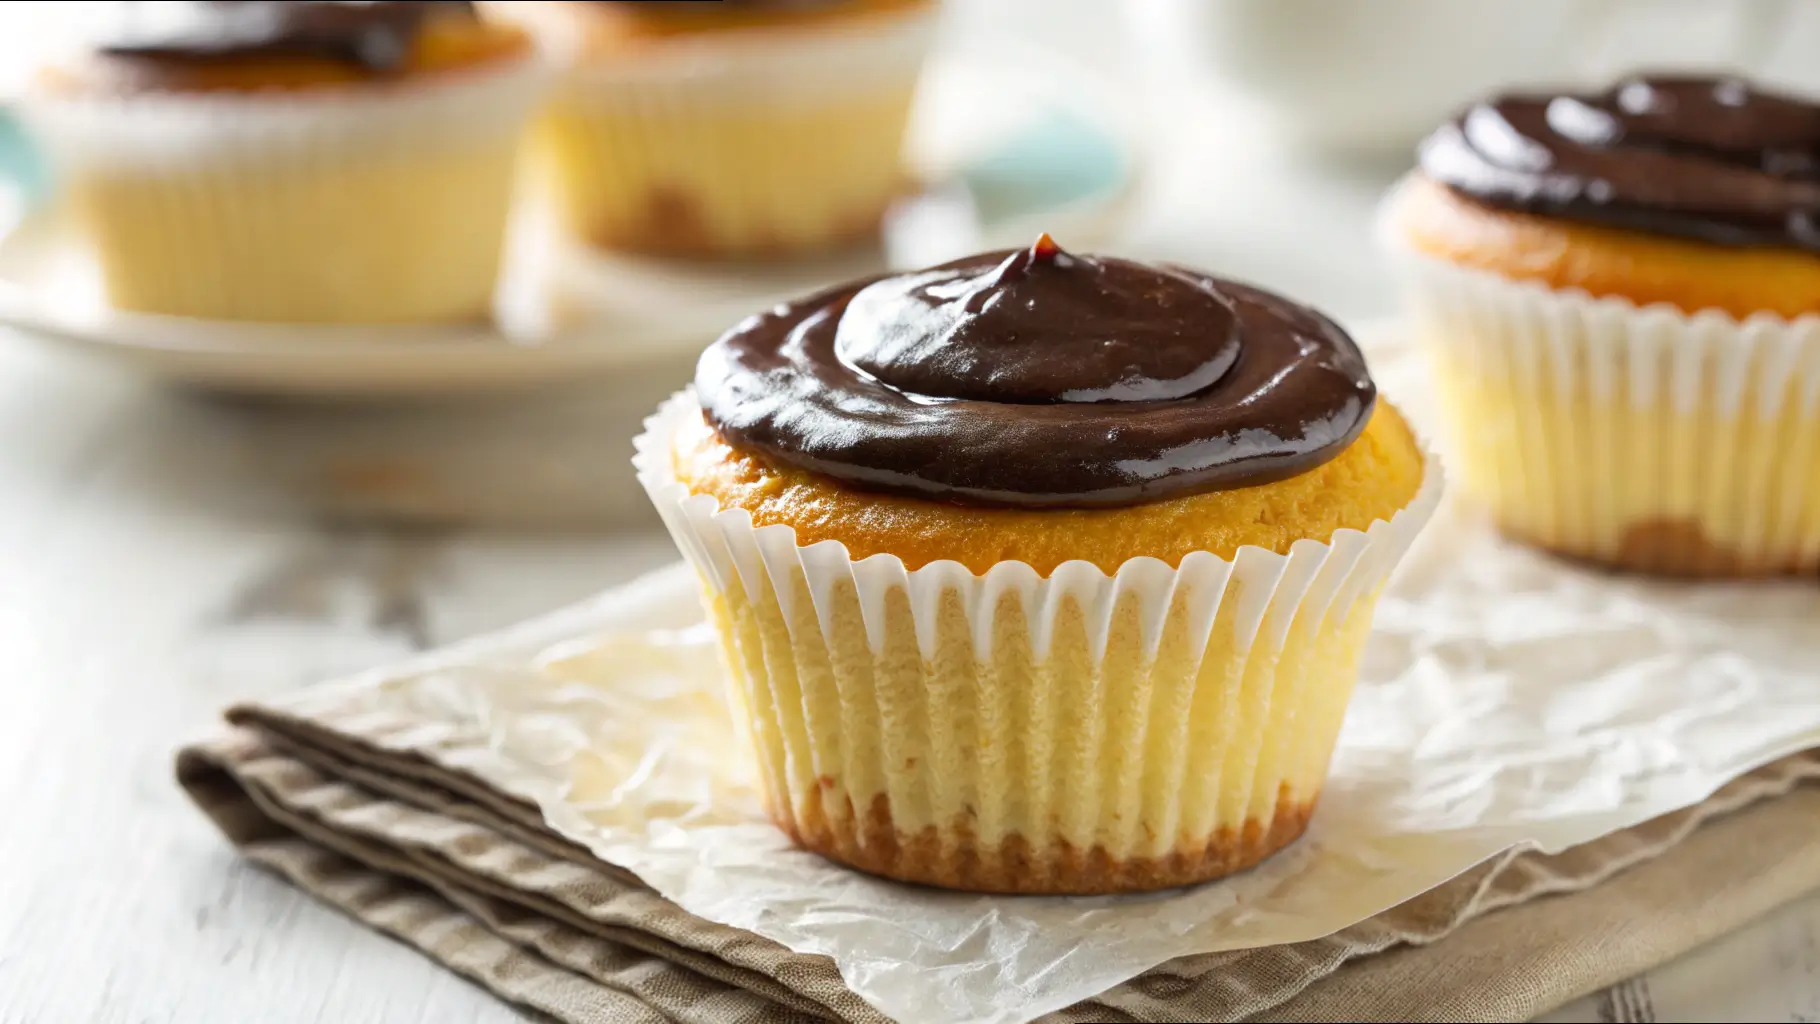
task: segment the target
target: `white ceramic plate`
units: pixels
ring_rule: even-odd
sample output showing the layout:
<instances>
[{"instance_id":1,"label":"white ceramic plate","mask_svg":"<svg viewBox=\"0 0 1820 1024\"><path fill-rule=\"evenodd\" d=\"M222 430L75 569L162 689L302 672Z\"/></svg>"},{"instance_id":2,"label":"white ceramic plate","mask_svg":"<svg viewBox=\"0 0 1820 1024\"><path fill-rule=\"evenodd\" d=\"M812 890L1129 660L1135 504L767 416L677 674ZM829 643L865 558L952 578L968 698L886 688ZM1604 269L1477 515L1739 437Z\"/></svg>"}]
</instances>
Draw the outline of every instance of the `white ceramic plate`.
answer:
<instances>
[{"instance_id":1,"label":"white ceramic plate","mask_svg":"<svg viewBox=\"0 0 1820 1024\"><path fill-rule=\"evenodd\" d=\"M910 156L930 189L892 214L879 247L813 263L708 267L584 254L563 248L534 211L516 223L495 324L355 327L213 321L117 312L105 307L92 263L72 242L53 203L14 202L23 211L0 239L0 321L36 338L82 349L176 381L216 390L325 397L429 395L481 391L576 379L692 352L751 311L828 283L888 267L925 265L985 248L1024 244L1046 230L1070 246L1093 246L1113 227L1136 182L1138 154L1114 88L1045 54L977 58L953 53L932 63L912 130ZM10 178L29 181L15 153Z\"/></svg>"}]
</instances>

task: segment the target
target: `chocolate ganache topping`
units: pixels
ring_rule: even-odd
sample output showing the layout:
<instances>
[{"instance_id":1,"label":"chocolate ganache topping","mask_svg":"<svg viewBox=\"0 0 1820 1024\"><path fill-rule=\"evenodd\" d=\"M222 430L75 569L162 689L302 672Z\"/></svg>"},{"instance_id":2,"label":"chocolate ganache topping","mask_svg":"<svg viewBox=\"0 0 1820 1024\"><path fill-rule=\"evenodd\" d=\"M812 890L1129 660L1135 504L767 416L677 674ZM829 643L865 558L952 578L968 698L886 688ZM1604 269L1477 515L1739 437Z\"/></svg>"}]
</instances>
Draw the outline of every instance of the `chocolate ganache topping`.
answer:
<instances>
[{"instance_id":1,"label":"chocolate ganache topping","mask_svg":"<svg viewBox=\"0 0 1820 1024\"><path fill-rule=\"evenodd\" d=\"M1494 206L1732 245L1789 245L1820 251L1820 104L1758 90L1737 78L1641 77L1626 80L1598 95L1507 95L1474 105L1422 143L1419 162L1424 175L1469 198Z\"/></svg>"},{"instance_id":2,"label":"chocolate ganache topping","mask_svg":"<svg viewBox=\"0 0 1820 1024\"><path fill-rule=\"evenodd\" d=\"M446 0L377 0L373 2L218 0L211 2L129 4L100 50L108 55L200 60L239 56L307 56L343 61L373 72L393 71L403 64L424 21L433 14L450 10L472 14L472 3Z\"/></svg>"},{"instance_id":3,"label":"chocolate ganache topping","mask_svg":"<svg viewBox=\"0 0 1820 1024\"><path fill-rule=\"evenodd\" d=\"M1063 252L1046 235L1028 250L981 254L927 270L841 286L750 318L713 343L699 362L695 385L707 419L729 443L863 489L972 504L1023 507L1111 507L1270 482L1307 471L1337 455L1364 429L1376 395L1359 350L1339 327L1313 311L1258 289L1181 268Z\"/></svg>"}]
</instances>

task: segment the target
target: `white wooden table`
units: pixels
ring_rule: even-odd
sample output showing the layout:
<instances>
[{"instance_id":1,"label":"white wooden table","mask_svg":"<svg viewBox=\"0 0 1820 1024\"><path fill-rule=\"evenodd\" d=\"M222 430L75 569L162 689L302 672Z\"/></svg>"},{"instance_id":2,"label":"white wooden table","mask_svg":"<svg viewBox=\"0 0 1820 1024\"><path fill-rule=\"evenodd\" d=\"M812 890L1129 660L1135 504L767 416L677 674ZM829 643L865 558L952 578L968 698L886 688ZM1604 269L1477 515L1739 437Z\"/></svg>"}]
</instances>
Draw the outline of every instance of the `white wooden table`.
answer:
<instances>
[{"instance_id":1,"label":"white wooden table","mask_svg":"<svg viewBox=\"0 0 1820 1024\"><path fill-rule=\"evenodd\" d=\"M614 471L626 453L625 435L572 438L558 449L526 438L525 464L577 467L573 480L547 471L517 482L497 480L499 436L490 436L489 469L435 495L407 494L403 502L421 512L440 502L520 526L392 526L359 513L397 493L321 490L316 478L325 436L342 445L421 446L448 427L443 457L487 424L519 422L508 408L375 415L358 411L302 412L174 395L130 377L0 337L0 809L0 1022L464 1022L520 1019L479 990L237 861L170 781L172 749L209 729L224 703L297 687L534 614L670 560L669 545ZM1386 314L1392 302L1366 239L1371 203L1394 169L1316 170L1240 151L1203 120L1196 132L1174 132L1159 185L1125 248L1210 265L1308 297L1348 318ZM1556 1021L1728 1020L1820 1021L1820 895L1677 962L1549 1016ZM617 414L626 422L687 370L682 361L620 385ZM613 522L562 533L549 523Z\"/></svg>"}]
</instances>

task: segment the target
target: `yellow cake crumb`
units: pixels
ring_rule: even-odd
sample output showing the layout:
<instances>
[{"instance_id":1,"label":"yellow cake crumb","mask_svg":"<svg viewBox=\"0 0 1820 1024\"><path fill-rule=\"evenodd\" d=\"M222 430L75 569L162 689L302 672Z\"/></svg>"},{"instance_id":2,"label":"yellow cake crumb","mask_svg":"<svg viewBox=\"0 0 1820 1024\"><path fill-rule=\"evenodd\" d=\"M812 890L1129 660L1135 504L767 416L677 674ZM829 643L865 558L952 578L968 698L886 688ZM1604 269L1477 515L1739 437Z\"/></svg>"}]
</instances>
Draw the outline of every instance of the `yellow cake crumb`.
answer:
<instances>
[{"instance_id":1,"label":"yellow cake crumb","mask_svg":"<svg viewBox=\"0 0 1820 1024\"><path fill-rule=\"evenodd\" d=\"M1327 540L1338 529L1366 530L1375 520L1387 520L1412 500L1424 479L1424 454L1400 413L1381 398L1365 432L1337 457L1305 473L1274 483L1168 499L1124 508L1031 510L975 507L867 492L733 448L703 421L692 421L678 431L673 448L677 478L693 491L714 496L724 508L745 508L758 526L781 524L793 527L802 546L831 539L843 543L855 560L883 552L899 556L910 571L942 558L958 561L980 574L1001 560L1021 560L1045 574L1071 559L1087 560L1110 574L1129 558L1148 555L1175 565L1190 552L1207 551L1227 560L1247 544L1284 554L1299 539Z\"/></svg>"}]
</instances>

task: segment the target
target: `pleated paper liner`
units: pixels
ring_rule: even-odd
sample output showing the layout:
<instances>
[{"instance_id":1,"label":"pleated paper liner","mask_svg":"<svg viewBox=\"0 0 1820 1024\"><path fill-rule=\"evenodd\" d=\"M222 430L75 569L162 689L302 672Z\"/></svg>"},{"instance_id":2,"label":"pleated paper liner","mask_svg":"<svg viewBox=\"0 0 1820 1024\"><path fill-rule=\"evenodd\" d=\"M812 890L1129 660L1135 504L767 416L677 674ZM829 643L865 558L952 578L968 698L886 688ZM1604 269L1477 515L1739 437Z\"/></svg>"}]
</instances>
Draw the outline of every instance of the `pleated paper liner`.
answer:
<instances>
[{"instance_id":1,"label":"pleated paper liner","mask_svg":"<svg viewBox=\"0 0 1820 1024\"><path fill-rule=\"evenodd\" d=\"M503 245L518 143L550 74L540 59L525 59L391 85L285 92L30 97L20 110L52 161L63 195L97 257L110 305L125 310L215 319L302 322L429 322L481 319L489 312Z\"/></svg>"},{"instance_id":2,"label":"pleated paper liner","mask_svg":"<svg viewBox=\"0 0 1820 1024\"><path fill-rule=\"evenodd\" d=\"M661 51L622 61L584 58L569 71L539 123L536 150L538 167L571 235L606 248L672 256L755 257L825 249L874 238L887 207L904 190L903 142L920 69L934 40L935 12L931 8L845 20L837 24L726 33L666 41Z\"/></svg>"},{"instance_id":3,"label":"pleated paper liner","mask_svg":"<svg viewBox=\"0 0 1820 1024\"><path fill-rule=\"evenodd\" d=\"M1789 320L1766 314L1741 320L1712 309L1691 316L1664 304L1640 308L1628 301L1508 279L1413 252L1386 227L1386 246L1395 256L1439 396L1447 447L1465 496L1487 507L1507 534L1562 554L1631 570L1686 576L1755 576L1820 572L1820 314Z\"/></svg>"},{"instance_id":4,"label":"pleated paper liner","mask_svg":"<svg viewBox=\"0 0 1820 1024\"><path fill-rule=\"evenodd\" d=\"M876 874L948 887L1001 892L1108 892L1161 888L1224 875L1257 862L1301 834L1322 786L1380 588L1438 503L1443 473L1431 456L1417 498L1389 521L1296 543L1287 555L1247 546L1230 560L1197 551L1173 567L1155 558L1132 558L1110 576L1086 561L1065 562L1046 578L1023 561L1002 561L980 576L949 560L909 570L887 553L855 561L837 541L801 546L788 526L754 527L750 514L688 491L671 470L670 442L682 418L701 415L691 392L665 403L636 443L638 474L680 547L702 578L709 618L720 631L736 713L748 722L770 816L804 846Z\"/></svg>"}]
</instances>

